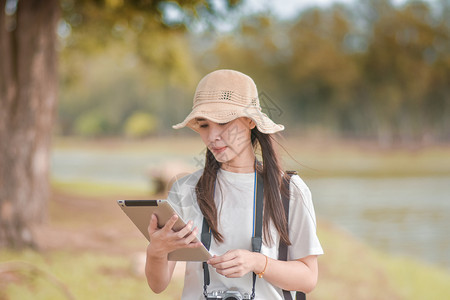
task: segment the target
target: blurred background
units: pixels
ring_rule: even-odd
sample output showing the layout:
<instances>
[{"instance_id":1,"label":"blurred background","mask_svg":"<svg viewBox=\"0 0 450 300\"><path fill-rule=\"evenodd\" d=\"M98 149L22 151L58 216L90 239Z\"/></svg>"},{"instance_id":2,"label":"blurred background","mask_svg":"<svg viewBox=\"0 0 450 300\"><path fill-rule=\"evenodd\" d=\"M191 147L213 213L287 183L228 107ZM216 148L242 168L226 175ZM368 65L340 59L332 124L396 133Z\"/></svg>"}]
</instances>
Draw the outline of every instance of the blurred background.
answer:
<instances>
[{"instance_id":1,"label":"blurred background","mask_svg":"<svg viewBox=\"0 0 450 300\"><path fill-rule=\"evenodd\" d=\"M26 229L0 231L0 299L180 299L183 282L183 267L180 263L170 287L162 295L154 295L147 286L143 271L143 255L147 242L115 203L119 199L163 199L175 177L203 167L205 147L193 131L186 129L175 131L170 126L183 120L190 111L196 85L203 76L214 70L223 68L239 70L251 76L258 86L263 112L287 128L278 139L285 169L296 169L311 189L318 220L318 233L326 254L319 259L320 268L319 285L307 299L354 299L445 299L450 293L450 7L448 0L410 1L368 0L274 1L240 0L182 1L62 0L39 3L27 8L22 0L2 0L0 30L1 69L0 130L0 225ZM36 7L51 13L53 24L46 33L54 34L52 50L20 44L25 31L37 25L23 23L31 15L40 13ZM30 89L31 82L55 93L51 114L40 114L41 106L19 96ZM30 63L30 79L19 81L27 58L47 56L43 63ZM46 140L43 152L37 155L38 146L30 147L29 156L21 156L23 144L39 145ZM26 218L37 213L9 213L27 210L27 202L39 208L39 217ZM46 179L38 184L24 180L34 176ZM30 119L30 128L20 133L21 124ZM9 183L17 172L20 184ZM30 193L23 196L16 192L24 189ZM47 23L42 13L37 22ZM55 76L45 76L53 67ZM17 91L18 98L8 98Z\"/></svg>"}]
</instances>

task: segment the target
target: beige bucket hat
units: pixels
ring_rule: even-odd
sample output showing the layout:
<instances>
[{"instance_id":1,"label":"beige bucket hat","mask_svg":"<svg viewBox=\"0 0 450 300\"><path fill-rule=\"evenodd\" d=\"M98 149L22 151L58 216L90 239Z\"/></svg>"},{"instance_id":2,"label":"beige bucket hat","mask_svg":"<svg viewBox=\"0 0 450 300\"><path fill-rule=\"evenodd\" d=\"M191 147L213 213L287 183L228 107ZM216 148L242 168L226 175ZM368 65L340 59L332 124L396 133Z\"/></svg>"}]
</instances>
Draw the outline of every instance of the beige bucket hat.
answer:
<instances>
[{"instance_id":1,"label":"beige bucket hat","mask_svg":"<svg viewBox=\"0 0 450 300\"><path fill-rule=\"evenodd\" d=\"M174 129L179 129L187 126L198 132L198 124L195 118L204 118L217 123L226 123L240 117L248 117L254 121L259 131L263 133L269 134L284 130L284 126L279 124L275 124L266 114L262 112L256 86L253 80L248 76L240 72L232 70L217 70L205 76L199 83L196 90L193 101L193 107L191 113L186 117L184 121L173 126Z\"/></svg>"}]
</instances>

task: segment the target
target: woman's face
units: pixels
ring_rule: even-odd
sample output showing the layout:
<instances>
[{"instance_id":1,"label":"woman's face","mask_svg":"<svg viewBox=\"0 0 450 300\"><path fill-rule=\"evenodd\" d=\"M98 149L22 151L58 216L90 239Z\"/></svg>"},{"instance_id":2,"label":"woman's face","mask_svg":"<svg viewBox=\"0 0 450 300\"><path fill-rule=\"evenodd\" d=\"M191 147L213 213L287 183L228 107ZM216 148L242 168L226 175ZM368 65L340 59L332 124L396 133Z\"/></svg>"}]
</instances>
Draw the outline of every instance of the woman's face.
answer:
<instances>
[{"instance_id":1,"label":"woman's face","mask_svg":"<svg viewBox=\"0 0 450 300\"><path fill-rule=\"evenodd\" d=\"M251 129L255 127L254 122L248 118L242 117L227 123L216 123L206 119L199 118L195 119L198 123L198 131L203 141L208 148L219 162L232 166L241 167L249 165L253 165L255 157L253 152L253 148L251 144Z\"/></svg>"}]
</instances>

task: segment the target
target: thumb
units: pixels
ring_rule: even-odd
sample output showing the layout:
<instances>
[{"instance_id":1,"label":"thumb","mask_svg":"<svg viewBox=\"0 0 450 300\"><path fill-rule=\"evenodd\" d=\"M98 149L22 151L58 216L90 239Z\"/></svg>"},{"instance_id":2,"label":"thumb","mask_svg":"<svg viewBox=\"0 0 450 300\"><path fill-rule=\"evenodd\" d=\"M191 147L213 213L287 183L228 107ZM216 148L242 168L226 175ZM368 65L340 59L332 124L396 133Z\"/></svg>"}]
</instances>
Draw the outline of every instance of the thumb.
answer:
<instances>
[{"instance_id":1,"label":"thumb","mask_svg":"<svg viewBox=\"0 0 450 300\"><path fill-rule=\"evenodd\" d=\"M150 235L155 232L158 228L157 216L154 214L152 214L150 220L149 226L148 227L148 231Z\"/></svg>"}]
</instances>

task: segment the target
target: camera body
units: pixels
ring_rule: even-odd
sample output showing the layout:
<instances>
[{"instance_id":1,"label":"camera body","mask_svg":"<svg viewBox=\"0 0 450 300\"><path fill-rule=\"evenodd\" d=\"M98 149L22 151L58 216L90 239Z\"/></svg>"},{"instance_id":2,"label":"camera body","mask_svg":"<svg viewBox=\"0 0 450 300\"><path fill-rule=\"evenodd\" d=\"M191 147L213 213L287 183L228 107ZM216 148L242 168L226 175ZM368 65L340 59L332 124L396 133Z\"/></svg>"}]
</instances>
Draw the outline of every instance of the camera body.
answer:
<instances>
[{"instance_id":1,"label":"camera body","mask_svg":"<svg viewBox=\"0 0 450 300\"><path fill-rule=\"evenodd\" d=\"M207 293L206 298L207 299L214 299L233 300L244 300L251 299L250 295L247 293L242 294L238 291L230 290L226 291L222 291L218 290L220 291L213 291L209 293Z\"/></svg>"}]
</instances>

